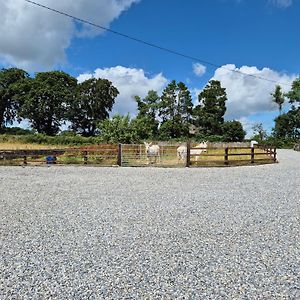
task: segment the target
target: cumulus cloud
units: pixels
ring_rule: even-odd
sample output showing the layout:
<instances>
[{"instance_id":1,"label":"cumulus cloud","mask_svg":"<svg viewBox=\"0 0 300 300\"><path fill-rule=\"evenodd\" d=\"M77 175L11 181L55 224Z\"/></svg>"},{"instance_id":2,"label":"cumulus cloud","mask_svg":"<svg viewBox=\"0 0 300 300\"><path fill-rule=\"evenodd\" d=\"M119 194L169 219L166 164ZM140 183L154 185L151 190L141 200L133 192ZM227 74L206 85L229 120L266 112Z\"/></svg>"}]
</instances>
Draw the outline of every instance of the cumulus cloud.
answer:
<instances>
[{"instance_id":1,"label":"cumulus cloud","mask_svg":"<svg viewBox=\"0 0 300 300\"><path fill-rule=\"evenodd\" d=\"M65 60L65 50L69 47L73 37L91 37L103 33L101 31L86 25L77 24L71 19L32 5L22 0L9 0L7 1L0 1L0 9L1 13L0 24L0 60L5 63L14 65L31 70L38 70L48 68ZM119 17L121 13L140 0L92 0L88 1L82 0L62 0L58 1L46 0L39 0L39 3L60 10L103 26L108 27L112 21Z\"/></svg>"},{"instance_id":2,"label":"cumulus cloud","mask_svg":"<svg viewBox=\"0 0 300 300\"><path fill-rule=\"evenodd\" d=\"M269 0L269 2L279 7L286 8L292 5L293 4L293 0Z\"/></svg>"},{"instance_id":3,"label":"cumulus cloud","mask_svg":"<svg viewBox=\"0 0 300 300\"><path fill-rule=\"evenodd\" d=\"M195 75L199 77L203 76L206 72L206 66L203 65L199 63L194 63L193 66L193 71Z\"/></svg>"},{"instance_id":4,"label":"cumulus cloud","mask_svg":"<svg viewBox=\"0 0 300 300\"><path fill-rule=\"evenodd\" d=\"M222 86L226 88L228 99L226 117L228 119L238 119L259 113L264 113L274 111L279 108L273 103L271 94L274 90L276 84L271 82L248 76L242 75L236 72L230 71L233 70L248 74L254 75L276 81L284 84L282 87L284 92L289 92L292 81L298 76L283 74L268 68L259 69L256 67L243 66L239 68L232 64L229 64L217 69L215 72L213 79L219 80L221 82Z\"/></svg>"},{"instance_id":5,"label":"cumulus cloud","mask_svg":"<svg viewBox=\"0 0 300 300\"><path fill-rule=\"evenodd\" d=\"M120 94L117 98L113 113L125 114L129 113L134 116L136 112L136 104L133 98L136 94L141 97L145 97L149 90L154 90L160 93L166 85L168 81L162 74L157 74L153 76L149 76L141 69L132 68L128 68L121 66L114 67L101 69L99 68L92 73L88 73L82 74L78 77L78 81L82 82L93 77L96 78L104 78L110 80L113 84L119 90Z\"/></svg>"}]
</instances>

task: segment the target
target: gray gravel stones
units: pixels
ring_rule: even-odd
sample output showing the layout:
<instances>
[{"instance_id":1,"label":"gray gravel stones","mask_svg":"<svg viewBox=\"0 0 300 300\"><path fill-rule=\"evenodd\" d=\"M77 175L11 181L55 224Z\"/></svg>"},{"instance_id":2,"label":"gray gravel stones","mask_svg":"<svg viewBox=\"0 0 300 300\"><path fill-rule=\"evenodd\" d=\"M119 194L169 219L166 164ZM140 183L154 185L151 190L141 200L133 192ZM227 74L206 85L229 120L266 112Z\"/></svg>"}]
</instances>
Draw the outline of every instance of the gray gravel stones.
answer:
<instances>
[{"instance_id":1,"label":"gray gravel stones","mask_svg":"<svg viewBox=\"0 0 300 300\"><path fill-rule=\"evenodd\" d=\"M63 167L1 167L0 173L0 299L300 299L300 153L282 149L279 153L280 164L250 167L182 169Z\"/></svg>"}]
</instances>

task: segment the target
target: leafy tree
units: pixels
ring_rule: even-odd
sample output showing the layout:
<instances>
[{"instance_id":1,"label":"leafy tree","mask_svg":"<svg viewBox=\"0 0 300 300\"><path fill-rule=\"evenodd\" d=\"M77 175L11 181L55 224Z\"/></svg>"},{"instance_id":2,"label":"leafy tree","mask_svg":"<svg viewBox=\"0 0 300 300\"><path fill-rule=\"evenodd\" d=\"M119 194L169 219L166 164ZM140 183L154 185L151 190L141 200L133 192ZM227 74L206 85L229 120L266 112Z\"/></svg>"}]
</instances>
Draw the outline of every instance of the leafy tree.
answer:
<instances>
[{"instance_id":1,"label":"leafy tree","mask_svg":"<svg viewBox=\"0 0 300 300\"><path fill-rule=\"evenodd\" d=\"M134 128L136 133L140 140L144 140L153 139L157 136L159 122L156 120L154 120L148 116L144 116L146 117L138 117L132 120L132 125Z\"/></svg>"},{"instance_id":2,"label":"leafy tree","mask_svg":"<svg viewBox=\"0 0 300 300\"><path fill-rule=\"evenodd\" d=\"M68 110L68 119L71 123L71 129L85 136L91 136L95 135L97 124L101 121L108 118L113 106L115 102L115 99L119 93L109 80L92 78L79 84L76 89L75 96L70 103L70 106Z\"/></svg>"},{"instance_id":3,"label":"leafy tree","mask_svg":"<svg viewBox=\"0 0 300 300\"><path fill-rule=\"evenodd\" d=\"M200 128L203 134L210 135L218 135L222 134L222 128L224 121L224 117L226 110L226 102L227 100L226 89L221 87L220 81L215 80L211 80L206 86L203 91L199 94L198 98L200 103L199 105L195 107L193 114L195 119L195 125Z\"/></svg>"},{"instance_id":4,"label":"leafy tree","mask_svg":"<svg viewBox=\"0 0 300 300\"><path fill-rule=\"evenodd\" d=\"M138 113L137 117L133 121L133 125L136 129L137 133L141 140L149 139L157 136L159 123L157 119L156 120L157 114L158 104L160 99L156 91L149 91L147 96L143 99L137 96L134 98L137 103L138 107Z\"/></svg>"},{"instance_id":5,"label":"leafy tree","mask_svg":"<svg viewBox=\"0 0 300 300\"><path fill-rule=\"evenodd\" d=\"M282 112L282 108L285 100L284 98L284 95L281 89L281 87L280 85L276 85L276 86L274 93L271 93L272 97L273 95L273 102L277 104L279 108L279 114L280 116Z\"/></svg>"},{"instance_id":6,"label":"leafy tree","mask_svg":"<svg viewBox=\"0 0 300 300\"><path fill-rule=\"evenodd\" d=\"M17 88L20 102L21 102L21 109L18 115L29 120L31 124L32 128L36 129L39 133L44 133L48 135L54 135L58 132L62 122L66 119L67 105L73 97L77 82L76 79L63 72L57 71L51 72L44 72L36 74L35 78L27 78L20 83Z\"/></svg>"},{"instance_id":7,"label":"leafy tree","mask_svg":"<svg viewBox=\"0 0 300 300\"><path fill-rule=\"evenodd\" d=\"M173 119L175 115L176 109L176 98L177 84L175 80L172 81L172 82L167 85L162 94L161 99L159 106L159 116L162 120L162 123Z\"/></svg>"},{"instance_id":8,"label":"leafy tree","mask_svg":"<svg viewBox=\"0 0 300 300\"><path fill-rule=\"evenodd\" d=\"M24 71L20 69L14 68L9 69L4 69L0 70L0 129L7 124L12 124L14 120L17 115L17 111L19 107L19 103L15 100L15 91L14 86L21 80L28 77L28 74Z\"/></svg>"},{"instance_id":9,"label":"leafy tree","mask_svg":"<svg viewBox=\"0 0 300 300\"><path fill-rule=\"evenodd\" d=\"M223 127L223 132L224 140L228 142L240 142L244 140L246 133L244 130L242 125L241 122L233 120L234 121L230 121L224 122Z\"/></svg>"},{"instance_id":10,"label":"leafy tree","mask_svg":"<svg viewBox=\"0 0 300 300\"><path fill-rule=\"evenodd\" d=\"M138 117L151 116L152 118L156 118L158 111L160 97L158 95L156 91L152 90L150 90L147 95L144 99L142 99L138 96L135 96L135 101L137 102L138 108Z\"/></svg>"},{"instance_id":11,"label":"leafy tree","mask_svg":"<svg viewBox=\"0 0 300 300\"><path fill-rule=\"evenodd\" d=\"M102 140L108 143L133 143L139 141L139 138L131 121L129 115L125 116L116 115L111 119L105 119L104 121L100 122L99 126L101 137Z\"/></svg>"},{"instance_id":12,"label":"leafy tree","mask_svg":"<svg viewBox=\"0 0 300 300\"><path fill-rule=\"evenodd\" d=\"M159 108L159 116L162 120L160 131L160 135L169 138L177 138L185 136L188 136L189 128L193 107L192 98L190 92L183 82L179 82L178 85L174 79L165 89L162 94L160 103Z\"/></svg>"},{"instance_id":13,"label":"leafy tree","mask_svg":"<svg viewBox=\"0 0 300 300\"><path fill-rule=\"evenodd\" d=\"M295 79L293 83L292 82L292 87L291 91L286 94L286 95L289 99L289 103L293 104L292 105L292 108L296 108L300 103L300 77L296 79Z\"/></svg>"},{"instance_id":14,"label":"leafy tree","mask_svg":"<svg viewBox=\"0 0 300 300\"><path fill-rule=\"evenodd\" d=\"M273 130L273 133L276 138L291 139L297 141L300 137L300 108L293 108L295 109L291 109L288 113L283 114L275 119L275 126Z\"/></svg>"},{"instance_id":15,"label":"leafy tree","mask_svg":"<svg viewBox=\"0 0 300 300\"><path fill-rule=\"evenodd\" d=\"M251 137L255 140L257 140L261 142L262 141L266 139L267 137L267 133L265 129L263 128L263 124L261 123L257 123L252 126L253 133L253 137Z\"/></svg>"},{"instance_id":16,"label":"leafy tree","mask_svg":"<svg viewBox=\"0 0 300 300\"><path fill-rule=\"evenodd\" d=\"M288 98L291 105L291 109L285 114L281 115L275 119L275 126L273 130L273 133L276 138L285 139L289 139L296 140L300 138L300 77L292 82L292 87L290 91L286 95Z\"/></svg>"}]
</instances>

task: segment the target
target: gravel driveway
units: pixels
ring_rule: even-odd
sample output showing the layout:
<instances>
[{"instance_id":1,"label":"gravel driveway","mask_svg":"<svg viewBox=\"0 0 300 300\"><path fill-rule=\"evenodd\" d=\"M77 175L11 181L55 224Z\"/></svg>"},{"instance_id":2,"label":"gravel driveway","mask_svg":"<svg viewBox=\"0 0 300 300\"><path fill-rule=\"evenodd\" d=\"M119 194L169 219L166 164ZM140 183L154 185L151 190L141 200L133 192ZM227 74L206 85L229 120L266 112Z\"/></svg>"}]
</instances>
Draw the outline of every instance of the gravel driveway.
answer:
<instances>
[{"instance_id":1,"label":"gravel driveway","mask_svg":"<svg viewBox=\"0 0 300 300\"><path fill-rule=\"evenodd\" d=\"M0 299L300 299L300 152L281 150L278 156L281 163L273 165L226 168L173 169L145 168L43 167L0 167Z\"/></svg>"}]
</instances>

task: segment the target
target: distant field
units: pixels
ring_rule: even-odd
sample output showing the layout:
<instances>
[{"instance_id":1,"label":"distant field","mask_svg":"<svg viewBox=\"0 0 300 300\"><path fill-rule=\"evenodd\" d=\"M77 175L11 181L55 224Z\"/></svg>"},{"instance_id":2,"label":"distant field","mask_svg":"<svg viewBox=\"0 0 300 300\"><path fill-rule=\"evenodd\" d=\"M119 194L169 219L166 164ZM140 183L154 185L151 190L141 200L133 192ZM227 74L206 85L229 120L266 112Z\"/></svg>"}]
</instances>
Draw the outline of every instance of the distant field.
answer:
<instances>
[{"instance_id":1,"label":"distant field","mask_svg":"<svg viewBox=\"0 0 300 300\"><path fill-rule=\"evenodd\" d=\"M32 143L28 143L12 142L0 142L0 150L34 150L47 149L66 148L66 146L48 145Z\"/></svg>"}]
</instances>

